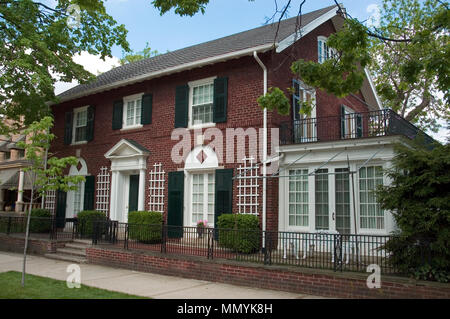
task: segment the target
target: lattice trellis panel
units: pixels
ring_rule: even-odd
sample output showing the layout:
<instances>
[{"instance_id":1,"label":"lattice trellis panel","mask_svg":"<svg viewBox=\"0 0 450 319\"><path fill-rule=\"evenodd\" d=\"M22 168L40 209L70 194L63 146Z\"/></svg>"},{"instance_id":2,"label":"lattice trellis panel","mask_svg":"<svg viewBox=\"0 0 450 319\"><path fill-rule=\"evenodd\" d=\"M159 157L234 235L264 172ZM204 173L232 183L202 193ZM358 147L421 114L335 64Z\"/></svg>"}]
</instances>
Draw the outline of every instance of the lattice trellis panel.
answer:
<instances>
[{"instance_id":1,"label":"lattice trellis panel","mask_svg":"<svg viewBox=\"0 0 450 319\"><path fill-rule=\"evenodd\" d=\"M109 209L109 205L110 183L110 174L107 167L101 167L100 172L97 176L97 187L96 206L96 210L104 212L108 215Z\"/></svg>"},{"instance_id":2,"label":"lattice trellis panel","mask_svg":"<svg viewBox=\"0 0 450 319\"><path fill-rule=\"evenodd\" d=\"M150 211L155 211L163 213L164 211L164 193L165 173L162 167L162 163L154 163L153 168L149 173L149 207Z\"/></svg>"},{"instance_id":3,"label":"lattice trellis panel","mask_svg":"<svg viewBox=\"0 0 450 319\"><path fill-rule=\"evenodd\" d=\"M238 213L243 214L251 214L258 215L258 190L259 186L258 181L258 164L255 163L253 156L249 158L243 158L244 163L237 168L238 172L238 201Z\"/></svg>"},{"instance_id":4,"label":"lattice trellis panel","mask_svg":"<svg viewBox=\"0 0 450 319\"><path fill-rule=\"evenodd\" d=\"M44 208L48 210L53 213L54 211L55 213L56 195L56 190L47 190L46 193L44 201Z\"/></svg>"}]
</instances>

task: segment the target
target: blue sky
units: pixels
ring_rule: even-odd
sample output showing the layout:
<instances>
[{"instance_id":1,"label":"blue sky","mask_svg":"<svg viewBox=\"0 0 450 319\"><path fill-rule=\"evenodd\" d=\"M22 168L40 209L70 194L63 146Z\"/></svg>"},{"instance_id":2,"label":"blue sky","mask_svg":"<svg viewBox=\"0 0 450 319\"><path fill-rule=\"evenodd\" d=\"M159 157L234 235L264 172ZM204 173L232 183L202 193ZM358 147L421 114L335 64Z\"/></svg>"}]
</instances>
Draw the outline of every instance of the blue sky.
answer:
<instances>
[{"instance_id":1,"label":"blue sky","mask_svg":"<svg viewBox=\"0 0 450 319\"><path fill-rule=\"evenodd\" d=\"M275 13L275 0L211 0L206 9L205 14L198 13L193 17L181 17L170 12L162 16L151 4L151 0L106 0L107 11L117 22L125 25L128 31L128 40L132 49L136 51L143 49L148 41L151 48L165 54L167 50L171 51L250 29L263 25L268 17ZM367 19L370 15L366 10L369 5L378 4L382 1L374 0L353 0L351 1L341 1L350 15L361 20ZM303 7L303 12L308 12L335 4L333 0L307 0ZM295 16L302 0L293 0L290 16ZM112 54L117 57L122 57L122 49L115 47ZM278 0L279 4L286 3L286 0Z\"/></svg>"}]
</instances>

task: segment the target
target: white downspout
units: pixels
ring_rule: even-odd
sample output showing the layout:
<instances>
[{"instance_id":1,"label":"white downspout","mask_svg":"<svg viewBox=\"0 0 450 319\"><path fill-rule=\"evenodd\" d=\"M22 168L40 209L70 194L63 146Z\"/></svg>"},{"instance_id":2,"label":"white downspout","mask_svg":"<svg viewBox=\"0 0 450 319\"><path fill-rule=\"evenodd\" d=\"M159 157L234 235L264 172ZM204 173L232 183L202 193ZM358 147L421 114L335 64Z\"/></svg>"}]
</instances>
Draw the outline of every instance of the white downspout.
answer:
<instances>
[{"instance_id":1,"label":"white downspout","mask_svg":"<svg viewBox=\"0 0 450 319\"><path fill-rule=\"evenodd\" d=\"M268 109L264 108L263 113L263 170L263 183L262 206L262 227L263 235L266 230L266 193L267 185L266 174L267 166L266 168L267 154L267 110ZM265 96L267 92L267 68L263 63L258 56L256 51L254 51L253 54L254 57L263 70L263 85L264 87L263 92ZM263 248L265 248L265 237L263 243Z\"/></svg>"}]
</instances>

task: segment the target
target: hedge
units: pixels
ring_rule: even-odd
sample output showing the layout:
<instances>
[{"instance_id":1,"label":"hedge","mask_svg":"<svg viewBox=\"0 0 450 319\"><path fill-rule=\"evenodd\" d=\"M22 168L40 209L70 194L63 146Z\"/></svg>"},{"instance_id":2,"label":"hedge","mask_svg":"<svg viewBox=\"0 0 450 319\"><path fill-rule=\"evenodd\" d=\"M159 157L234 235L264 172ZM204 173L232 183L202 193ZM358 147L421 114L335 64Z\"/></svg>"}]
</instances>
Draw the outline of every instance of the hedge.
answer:
<instances>
[{"instance_id":1,"label":"hedge","mask_svg":"<svg viewBox=\"0 0 450 319\"><path fill-rule=\"evenodd\" d=\"M253 215L233 214L223 214L218 219L217 226L219 229L219 245L225 248L233 249L234 251L242 253L252 253L259 250L261 246L261 231L259 227L259 221L258 216Z\"/></svg>"},{"instance_id":2,"label":"hedge","mask_svg":"<svg viewBox=\"0 0 450 319\"><path fill-rule=\"evenodd\" d=\"M32 209L31 212L30 229L30 233L47 233L51 231L52 225L52 215L50 211L45 209ZM26 220L25 222L25 230L26 228Z\"/></svg>"},{"instance_id":3,"label":"hedge","mask_svg":"<svg viewBox=\"0 0 450 319\"><path fill-rule=\"evenodd\" d=\"M78 233L81 235L92 235L93 233L93 227L94 221L106 221L107 219L105 213L97 211L90 211L86 210L86 211L79 212L77 216L78 222Z\"/></svg>"},{"instance_id":4,"label":"hedge","mask_svg":"<svg viewBox=\"0 0 450 319\"><path fill-rule=\"evenodd\" d=\"M161 232L161 226L163 221L162 214L158 212L150 211L134 211L129 213L128 218L128 222L129 238L145 243L160 243L162 239Z\"/></svg>"}]
</instances>

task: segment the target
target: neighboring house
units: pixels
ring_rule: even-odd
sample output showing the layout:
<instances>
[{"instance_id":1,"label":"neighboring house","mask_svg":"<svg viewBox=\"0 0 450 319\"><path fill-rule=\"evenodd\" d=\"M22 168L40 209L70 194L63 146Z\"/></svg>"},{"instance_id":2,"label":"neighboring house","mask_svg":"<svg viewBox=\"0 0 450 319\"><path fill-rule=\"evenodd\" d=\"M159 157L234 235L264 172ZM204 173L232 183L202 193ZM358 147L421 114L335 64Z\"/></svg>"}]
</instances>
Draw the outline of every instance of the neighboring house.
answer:
<instances>
[{"instance_id":1,"label":"neighboring house","mask_svg":"<svg viewBox=\"0 0 450 319\"><path fill-rule=\"evenodd\" d=\"M300 58L318 61L331 58L334 54L326 45L326 38L342 26L343 20L335 5L303 15L300 32L295 33L297 18L283 20L279 26L272 24L118 67L99 76L96 81L73 88L60 95L61 104L51 106L55 121L54 133L57 137L50 150L60 156L77 156L79 164L71 167L68 174L86 176L86 182L80 184L77 191L52 193L46 197L46 207L56 211L57 216L72 217L81 210L92 209L103 211L113 220L127 222L128 212L135 210L149 210L162 212L168 225L194 226L199 219L207 219L210 226L214 226L219 215L225 213L242 213L259 215L264 229L286 231L308 231L325 230L349 233L388 234L394 227L391 215L381 210L371 192L377 184L389 182L380 170L390 166L394 141L406 141L417 134L417 129L394 113L382 109L369 76L358 93L341 99L321 91L308 88L290 72L291 63ZM261 154L249 158L257 146L264 144L263 133L253 140L251 132L260 132L264 127L264 113L256 101L266 87L288 88L295 87L293 97L290 117L267 112L268 143L270 166L274 165L276 155L280 155L279 170L268 170L266 178L262 178ZM248 136L241 148L226 133L241 127ZM312 100L315 106L310 116L299 115L300 101ZM180 133L189 137L183 162L176 157L182 150Z\"/></svg>"},{"instance_id":2,"label":"neighboring house","mask_svg":"<svg viewBox=\"0 0 450 319\"><path fill-rule=\"evenodd\" d=\"M24 212L29 208L31 196L31 182L28 176L23 170L25 168L29 166L29 162L25 159L25 150L17 145L18 141L26 141L26 136L21 134L14 134L11 136L0 136L0 211ZM38 207L40 204L38 199L33 206Z\"/></svg>"}]
</instances>

